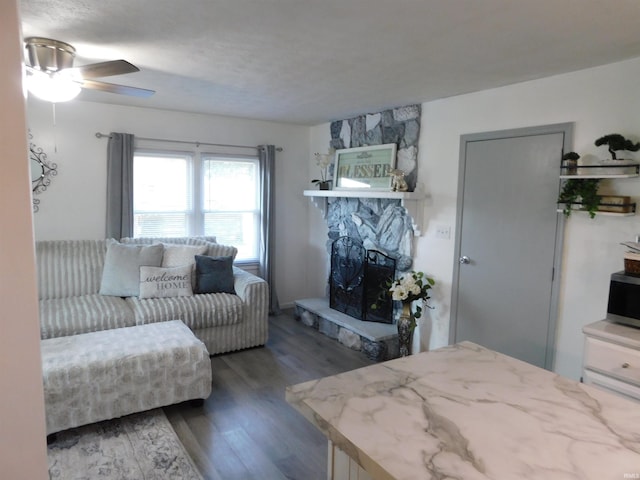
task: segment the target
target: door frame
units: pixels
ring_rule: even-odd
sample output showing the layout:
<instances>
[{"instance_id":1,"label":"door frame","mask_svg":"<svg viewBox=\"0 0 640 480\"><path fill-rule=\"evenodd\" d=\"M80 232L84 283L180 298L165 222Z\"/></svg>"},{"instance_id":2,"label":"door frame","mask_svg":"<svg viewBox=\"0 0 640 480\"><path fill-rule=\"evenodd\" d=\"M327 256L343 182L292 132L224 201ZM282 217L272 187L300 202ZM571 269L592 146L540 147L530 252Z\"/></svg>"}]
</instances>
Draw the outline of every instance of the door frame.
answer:
<instances>
[{"instance_id":1,"label":"door frame","mask_svg":"<svg viewBox=\"0 0 640 480\"><path fill-rule=\"evenodd\" d=\"M450 345L456 342L458 299L458 287L460 272L461 238L463 219L465 174L466 166L467 144L472 142L552 134L563 133L563 146L561 155L572 150L574 123L562 123L539 126L495 131L460 135L460 149L457 195L454 259L451 298L449 340ZM545 367L548 371L552 369L555 356L555 341L558 313L564 227L565 217L558 211L556 222L556 230L553 261L553 267L547 339L545 355ZM557 169L560 176L560 162Z\"/></svg>"}]
</instances>

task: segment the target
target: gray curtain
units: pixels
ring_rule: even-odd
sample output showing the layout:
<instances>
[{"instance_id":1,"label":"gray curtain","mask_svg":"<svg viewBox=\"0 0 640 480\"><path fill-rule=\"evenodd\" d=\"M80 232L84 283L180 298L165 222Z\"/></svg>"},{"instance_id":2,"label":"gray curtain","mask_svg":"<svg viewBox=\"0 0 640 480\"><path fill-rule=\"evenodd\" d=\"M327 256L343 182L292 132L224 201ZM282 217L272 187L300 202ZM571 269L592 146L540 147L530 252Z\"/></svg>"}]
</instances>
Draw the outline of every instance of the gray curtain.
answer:
<instances>
[{"instance_id":1,"label":"gray curtain","mask_svg":"<svg viewBox=\"0 0 640 480\"><path fill-rule=\"evenodd\" d=\"M261 211L262 215L259 274L270 286L269 314L278 314L280 311L276 290L275 281L274 261L275 255L275 243L274 239L275 233L274 208L275 178L275 146L271 145L260 145L258 148L258 153L260 165L261 185Z\"/></svg>"},{"instance_id":2,"label":"gray curtain","mask_svg":"<svg viewBox=\"0 0 640 480\"><path fill-rule=\"evenodd\" d=\"M107 199L106 222L106 238L120 238L133 236L133 171L134 135L130 134L112 132L109 137L107 155Z\"/></svg>"}]
</instances>

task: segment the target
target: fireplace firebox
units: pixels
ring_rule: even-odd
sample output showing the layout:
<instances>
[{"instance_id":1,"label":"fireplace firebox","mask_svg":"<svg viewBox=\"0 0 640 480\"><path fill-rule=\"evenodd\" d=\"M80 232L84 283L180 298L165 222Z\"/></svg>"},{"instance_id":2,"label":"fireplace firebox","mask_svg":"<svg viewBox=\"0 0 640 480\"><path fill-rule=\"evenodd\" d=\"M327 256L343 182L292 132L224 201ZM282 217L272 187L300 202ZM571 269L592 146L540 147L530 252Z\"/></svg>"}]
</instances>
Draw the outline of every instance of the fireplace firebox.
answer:
<instances>
[{"instance_id":1,"label":"fireplace firebox","mask_svg":"<svg viewBox=\"0 0 640 480\"><path fill-rule=\"evenodd\" d=\"M331 267L329 283L330 291L330 307L341 312L360 320L384 323L393 323L393 302L388 292L388 285L394 278L396 267L396 260L377 250L368 250L363 247L362 243L351 237L346 236L337 238L332 244L331 253ZM371 308L375 304L377 308Z\"/></svg>"}]
</instances>

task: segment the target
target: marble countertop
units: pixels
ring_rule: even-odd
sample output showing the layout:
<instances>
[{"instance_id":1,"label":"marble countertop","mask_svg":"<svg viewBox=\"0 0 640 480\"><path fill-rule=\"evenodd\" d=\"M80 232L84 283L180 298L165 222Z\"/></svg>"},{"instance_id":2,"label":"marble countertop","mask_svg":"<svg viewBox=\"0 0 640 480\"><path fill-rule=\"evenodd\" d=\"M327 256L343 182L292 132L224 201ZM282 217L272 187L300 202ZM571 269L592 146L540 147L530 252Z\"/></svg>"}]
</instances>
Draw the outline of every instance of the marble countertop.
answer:
<instances>
[{"instance_id":1,"label":"marble countertop","mask_svg":"<svg viewBox=\"0 0 640 480\"><path fill-rule=\"evenodd\" d=\"M621 480L640 477L640 405L468 342L455 345L292 386L287 389L287 400L339 447L376 479L460 479Z\"/></svg>"},{"instance_id":2,"label":"marble countertop","mask_svg":"<svg viewBox=\"0 0 640 480\"><path fill-rule=\"evenodd\" d=\"M608 320L602 320L583 327L583 333L592 336L598 337L631 347L632 348L640 349L640 328L631 327L626 325L619 324Z\"/></svg>"}]
</instances>

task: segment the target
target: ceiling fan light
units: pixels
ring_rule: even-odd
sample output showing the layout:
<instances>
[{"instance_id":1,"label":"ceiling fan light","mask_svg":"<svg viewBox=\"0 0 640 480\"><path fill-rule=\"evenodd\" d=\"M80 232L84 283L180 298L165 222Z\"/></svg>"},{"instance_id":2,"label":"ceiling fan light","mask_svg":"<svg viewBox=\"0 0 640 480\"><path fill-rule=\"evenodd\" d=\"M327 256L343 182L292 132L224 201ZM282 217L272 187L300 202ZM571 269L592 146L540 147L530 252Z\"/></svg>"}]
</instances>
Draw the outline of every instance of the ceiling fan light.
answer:
<instances>
[{"instance_id":1,"label":"ceiling fan light","mask_svg":"<svg viewBox=\"0 0 640 480\"><path fill-rule=\"evenodd\" d=\"M77 97L81 90L80 84L68 75L56 74L48 74L36 71L28 75L26 80L28 91L36 97L49 102L56 103L69 101Z\"/></svg>"},{"instance_id":2,"label":"ceiling fan light","mask_svg":"<svg viewBox=\"0 0 640 480\"><path fill-rule=\"evenodd\" d=\"M25 46L29 60L31 66L42 71L53 72L72 67L75 54L75 48L68 43L46 38L38 37L25 38Z\"/></svg>"}]
</instances>

